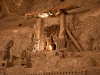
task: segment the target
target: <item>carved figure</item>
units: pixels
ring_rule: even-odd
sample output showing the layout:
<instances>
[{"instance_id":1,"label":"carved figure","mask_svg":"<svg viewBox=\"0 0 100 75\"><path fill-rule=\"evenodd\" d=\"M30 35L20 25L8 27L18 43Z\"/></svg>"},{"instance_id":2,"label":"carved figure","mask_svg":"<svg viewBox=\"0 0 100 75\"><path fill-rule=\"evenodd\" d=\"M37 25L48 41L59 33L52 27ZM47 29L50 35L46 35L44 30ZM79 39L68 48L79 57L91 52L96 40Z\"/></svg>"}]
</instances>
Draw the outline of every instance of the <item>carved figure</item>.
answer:
<instances>
[{"instance_id":1,"label":"carved figure","mask_svg":"<svg viewBox=\"0 0 100 75\"><path fill-rule=\"evenodd\" d=\"M3 59L5 60L9 60L8 61L12 59L12 55L10 53L10 49L13 45L13 40L10 40L7 44L5 48L4 55Z\"/></svg>"}]
</instances>

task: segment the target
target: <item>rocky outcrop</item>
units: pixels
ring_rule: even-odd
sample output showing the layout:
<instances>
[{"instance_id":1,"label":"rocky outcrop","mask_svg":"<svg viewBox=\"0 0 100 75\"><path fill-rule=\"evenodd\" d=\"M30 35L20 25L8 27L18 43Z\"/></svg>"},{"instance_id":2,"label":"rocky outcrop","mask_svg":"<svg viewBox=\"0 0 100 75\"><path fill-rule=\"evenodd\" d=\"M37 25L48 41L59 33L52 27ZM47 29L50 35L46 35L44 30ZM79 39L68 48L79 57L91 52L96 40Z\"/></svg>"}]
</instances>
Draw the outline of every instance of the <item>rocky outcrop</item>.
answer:
<instances>
[{"instance_id":1,"label":"rocky outcrop","mask_svg":"<svg viewBox=\"0 0 100 75\"><path fill-rule=\"evenodd\" d=\"M100 7L99 0L76 0L78 1L72 0L41 0L30 0L1 0L0 3L0 54L1 52L0 57L1 62L0 63L3 68L6 68L2 66L6 63L8 64L6 65L12 64L13 68L6 69L6 72L12 75L13 72L17 73L14 75L18 75L18 73L22 70L18 70L19 72L16 72L16 70L20 68L21 69L27 74L27 68L29 68L30 73L41 72L52 72L65 71L67 70L69 72L94 67L100 66L100 57L99 59L100 54L99 49L100 51L100 20ZM15 16L15 14L18 15L23 15L27 13L36 12L38 13L44 11L48 12L48 10L53 13L54 13L60 10L61 11L59 15L55 16L51 16L47 18L41 19L43 18L35 18L25 19L24 16ZM52 50L48 51L47 47L52 47ZM53 48L54 45L56 45L56 49ZM9 15L8 18L4 16ZM61 8L59 7L57 8L58 4ZM5 59L3 61L2 57L3 58ZM10 71L14 71L12 72L8 72Z\"/></svg>"},{"instance_id":2,"label":"rocky outcrop","mask_svg":"<svg viewBox=\"0 0 100 75\"><path fill-rule=\"evenodd\" d=\"M85 6L97 4L100 2L99 0L91 1L93 0L84 1L86 0L76 0L78 1L71 0L73 1L67 0L62 1L60 0L55 0L57 1L53 0L41 0L43 1L39 0L8 0L10 1L6 0L1 0L0 3L0 10L2 13L9 14L18 14L16 15L20 14L18 15L23 15L27 13L28 12L45 11L43 10L47 9L45 10L50 10L52 8L57 8L60 6L58 5L63 6L64 4L65 9L69 9L67 10L74 9L76 7L80 7Z\"/></svg>"}]
</instances>

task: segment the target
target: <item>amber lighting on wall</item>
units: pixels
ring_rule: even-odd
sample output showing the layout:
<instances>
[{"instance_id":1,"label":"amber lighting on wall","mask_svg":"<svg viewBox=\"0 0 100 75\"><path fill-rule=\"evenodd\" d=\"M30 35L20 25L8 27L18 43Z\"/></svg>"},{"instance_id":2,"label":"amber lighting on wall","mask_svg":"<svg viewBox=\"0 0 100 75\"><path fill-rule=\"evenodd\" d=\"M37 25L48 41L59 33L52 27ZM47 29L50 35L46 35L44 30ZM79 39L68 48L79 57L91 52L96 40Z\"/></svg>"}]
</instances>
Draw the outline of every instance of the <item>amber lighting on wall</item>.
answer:
<instances>
[{"instance_id":1,"label":"amber lighting on wall","mask_svg":"<svg viewBox=\"0 0 100 75\"><path fill-rule=\"evenodd\" d=\"M50 50L52 50L52 46L50 45L48 46L46 46L46 50L52 51Z\"/></svg>"}]
</instances>

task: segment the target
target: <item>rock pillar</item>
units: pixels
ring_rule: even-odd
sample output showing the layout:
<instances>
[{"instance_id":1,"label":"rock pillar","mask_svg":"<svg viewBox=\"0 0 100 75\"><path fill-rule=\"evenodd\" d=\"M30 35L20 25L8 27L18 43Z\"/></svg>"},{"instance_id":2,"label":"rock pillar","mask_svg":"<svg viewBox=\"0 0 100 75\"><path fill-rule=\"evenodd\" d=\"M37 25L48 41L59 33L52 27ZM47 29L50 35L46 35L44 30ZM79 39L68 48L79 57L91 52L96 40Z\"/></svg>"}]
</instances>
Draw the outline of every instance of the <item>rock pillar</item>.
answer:
<instances>
[{"instance_id":1,"label":"rock pillar","mask_svg":"<svg viewBox=\"0 0 100 75\"><path fill-rule=\"evenodd\" d=\"M40 48L43 48L43 35L44 27L44 23L42 18L38 18L36 23L35 30L35 35L36 37L34 38L38 39L38 49L39 51L43 49Z\"/></svg>"},{"instance_id":2,"label":"rock pillar","mask_svg":"<svg viewBox=\"0 0 100 75\"><path fill-rule=\"evenodd\" d=\"M65 46L66 40L65 27L65 14L63 12L60 16L60 28L59 37L61 40L61 48L64 48Z\"/></svg>"},{"instance_id":3,"label":"rock pillar","mask_svg":"<svg viewBox=\"0 0 100 75\"><path fill-rule=\"evenodd\" d=\"M34 36L35 39L34 40L35 44L34 42L35 46L35 49L33 50L38 51L39 51L39 47L40 39L40 33L41 35L40 31L42 23L42 19L40 18L38 18L36 22L36 24L34 28L35 28L35 38Z\"/></svg>"}]
</instances>

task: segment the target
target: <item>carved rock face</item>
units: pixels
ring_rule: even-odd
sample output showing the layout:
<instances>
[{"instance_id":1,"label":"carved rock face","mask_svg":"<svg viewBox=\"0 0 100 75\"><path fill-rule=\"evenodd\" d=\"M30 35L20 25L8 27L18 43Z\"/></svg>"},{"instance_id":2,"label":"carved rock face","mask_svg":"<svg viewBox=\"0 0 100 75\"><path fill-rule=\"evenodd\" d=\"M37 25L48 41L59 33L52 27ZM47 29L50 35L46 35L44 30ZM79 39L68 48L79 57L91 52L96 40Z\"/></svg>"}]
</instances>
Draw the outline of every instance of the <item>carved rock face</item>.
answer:
<instances>
[{"instance_id":1,"label":"carved rock face","mask_svg":"<svg viewBox=\"0 0 100 75\"><path fill-rule=\"evenodd\" d=\"M1 0L0 3L1 1L0 6L2 9L1 11L4 13L9 14L13 14L17 13L18 14L23 15L27 13L33 11L31 12L36 11L34 12L38 11L42 11L47 10L47 9L57 7L55 8L59 7L59 5L60 3L60 6L64 5L68 5L67 6L63 6L63 8L66 7L65 8L70 10L71 9L82 6L87 5L89 5L94 4L99 2L99 0L91 1L93 0L84 1L86 0L80 0L76 1L72 0L73 1L65 0L55 0L57 1L53 0L41 0L43 1L39 0ZM1 6L2 4L2 8Z\"/></svg>"}]
</instances>

